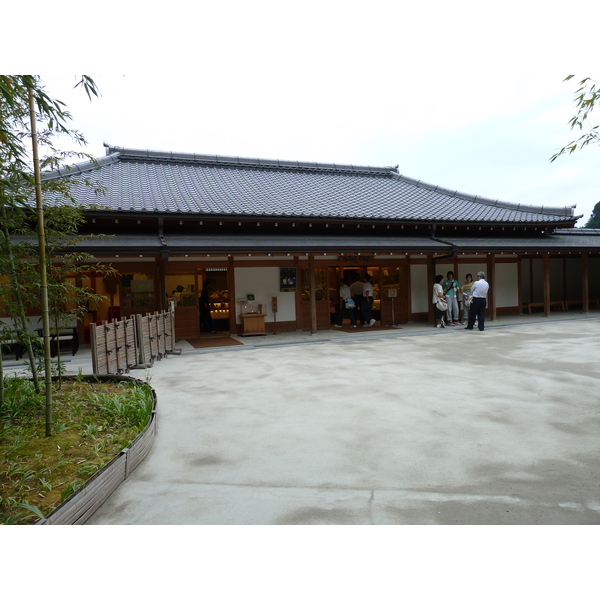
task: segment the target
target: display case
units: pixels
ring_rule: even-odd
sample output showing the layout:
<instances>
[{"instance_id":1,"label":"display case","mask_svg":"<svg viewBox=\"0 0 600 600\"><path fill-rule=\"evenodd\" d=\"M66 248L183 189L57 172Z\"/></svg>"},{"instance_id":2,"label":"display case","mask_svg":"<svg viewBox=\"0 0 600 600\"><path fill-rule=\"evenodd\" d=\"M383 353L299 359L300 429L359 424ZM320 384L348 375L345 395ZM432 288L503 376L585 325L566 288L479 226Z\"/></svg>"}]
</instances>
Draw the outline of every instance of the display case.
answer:
<instances>
[{"instance_id":1,"label":"display case","mask_svg":"<svg viewBox=\"0 0 600 600\"><path fill-rule=\"evenodd\" d=\"M256 335L266 335L265 321L266 314L259 312L263 305L259 305L255 300L244 299L238 300L240 317L242 324L241 336Z\"/></svg>"},{"instance_id":2,"label":"display case","mask_svg":"<svg viewBox=\"0 0 600 600\"><path fill-rule=\"evenodd\" d=\"M211 316L213 320L224 319L229 319L229 302L214 302L210 301L210 308Z\"/></svg>"},{"instance_id":3,"label":"display case","mask_svg":"<svg viewBox=\"0 0 600 600\"><path fill-rule=\"evenodd\" d=\"M209 303L210 313L215 330L222 331L228 330L229 326L230 305L229 300L229 294L228 290L218 290L209 295Z\"/></svg>"}]
</instances>

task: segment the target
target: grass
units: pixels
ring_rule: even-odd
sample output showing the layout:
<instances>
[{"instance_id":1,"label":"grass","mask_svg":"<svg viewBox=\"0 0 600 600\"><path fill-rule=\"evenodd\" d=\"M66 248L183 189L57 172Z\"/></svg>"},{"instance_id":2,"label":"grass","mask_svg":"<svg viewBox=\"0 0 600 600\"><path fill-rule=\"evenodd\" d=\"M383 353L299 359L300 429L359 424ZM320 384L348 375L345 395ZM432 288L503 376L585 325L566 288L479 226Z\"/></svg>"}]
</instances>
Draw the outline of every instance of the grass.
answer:
<instances>
[{"instance_id":1,"label":"grass","mask_svg":"<svg viewBox=\"0 0 600 600\"><path fill-rule=\"evenodd\" d=\"M0 524L31 524L48 514L85 483L88 479L134 440L149 421L153 406L153 398L150 387L141 382L121 381L109 382L103 381L63 380L60 389L53 390L53 436L45 437L45 394L36 395L30 380L9 376L5 381L5 398L0 410Z\"/></svg>"}]
</instances>

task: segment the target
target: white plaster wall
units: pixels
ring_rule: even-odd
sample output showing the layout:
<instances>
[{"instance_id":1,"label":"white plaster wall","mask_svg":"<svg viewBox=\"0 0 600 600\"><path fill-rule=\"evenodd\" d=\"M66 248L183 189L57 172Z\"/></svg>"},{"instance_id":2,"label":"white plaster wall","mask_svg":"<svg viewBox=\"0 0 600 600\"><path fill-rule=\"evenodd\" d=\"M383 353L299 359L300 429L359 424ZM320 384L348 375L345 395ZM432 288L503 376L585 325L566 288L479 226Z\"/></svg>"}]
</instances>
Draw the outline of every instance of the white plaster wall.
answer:
<instances>
[{"instance_id":1,"label":"white plaster wall","mask_svg":"<svg viewBox=\"0 0 600 600\"><path fill-rule=\"evenodd\" d=\"M497 308L518 306L519 302L518 291L518 265L515 263L497 263L495 270L495 295Z\"/></svg>"},{"instance_id":2,"label":"white plaster wall","mask_svg":"<svg viewBox=\"0 0 600 600\"><path fill-rule=\"evenodd\" d=\"M277 321L296 321L295 292L280 292L279 267L239 267L234 269L234 276L236 295L236 322L241 323L239 316L240 310L237 300L246 298L247 294L254 294L257 303L263 305L263 312L267 314L265 322L274 322L272 310L271 298L276 295L278 299L278 306Z\"/></svg>"},{"instance_id":3,"label":"white plaster wall","mask_svg":"<svg viewBox=\"0 0 600 600\"><path fill-rule=\"evenodd\" d=\"M430 303L432 298L432 290L433 282L429 283L427 280L427 265L410 265L411 291L411 312L418 313L428 312Z\"/></svg>"},{"instance_id":4,"label":"white plaster wall","mask_svg":"<svg viewBox=\"0 0 600 600\"><path fill-rule=\"evenodd\" d=\"M455 278L459 283L462 286L465 281L465 278L468 273L472 274L473 282L477 280L477 272L482 271L486 274L487 279L487 267L486 263L466 263L464 264L460 264L458 273L455 273Z\"/></svg>"}]
</instances>

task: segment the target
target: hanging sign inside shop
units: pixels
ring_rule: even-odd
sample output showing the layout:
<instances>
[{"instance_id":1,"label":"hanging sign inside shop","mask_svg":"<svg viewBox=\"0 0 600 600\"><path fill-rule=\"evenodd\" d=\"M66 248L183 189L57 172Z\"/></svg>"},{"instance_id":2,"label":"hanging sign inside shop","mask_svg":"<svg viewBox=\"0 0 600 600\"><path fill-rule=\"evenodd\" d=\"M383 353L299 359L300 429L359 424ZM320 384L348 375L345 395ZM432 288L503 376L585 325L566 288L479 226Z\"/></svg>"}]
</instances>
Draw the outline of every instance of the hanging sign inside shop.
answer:
<instances>
[{"instance_id":1,"label":"hanging sign inside shop","mask_svg":"<svg viewBox=\"0 0 600 600\"><path fill-rule=\"evenodd\" d=\"M296 292L296 267L280 267L280 292Z\"/></svg>"}]
</instances>

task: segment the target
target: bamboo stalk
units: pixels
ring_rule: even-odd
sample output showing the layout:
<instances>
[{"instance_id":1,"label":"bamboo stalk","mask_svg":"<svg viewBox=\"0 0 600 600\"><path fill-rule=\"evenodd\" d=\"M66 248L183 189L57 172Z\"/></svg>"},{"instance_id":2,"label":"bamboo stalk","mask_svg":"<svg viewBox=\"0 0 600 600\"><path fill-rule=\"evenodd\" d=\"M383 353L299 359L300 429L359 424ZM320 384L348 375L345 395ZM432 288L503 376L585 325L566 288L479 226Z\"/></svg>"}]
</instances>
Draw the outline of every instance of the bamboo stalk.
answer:
<instances>
[{"instance_id":1,"label":"bamboo stalk","mask_svg":"<svg viewBox=\"0 0 600 600\"><path fill-rule=\"evenodd\" d=\"M31 129L33 160L35 187L38 234L39 263L41 283L41 297L44 355L46 402L45 419L45 434L47 438L52 435L53 418L52 413L52 376L51 365L50 332L46 248L43 202L42 200L40 167L39 162L34 95L31 86L28 90L29 98L29 106Z\"/></svg>"}]
</instances>

